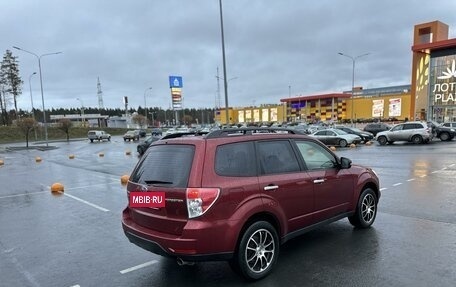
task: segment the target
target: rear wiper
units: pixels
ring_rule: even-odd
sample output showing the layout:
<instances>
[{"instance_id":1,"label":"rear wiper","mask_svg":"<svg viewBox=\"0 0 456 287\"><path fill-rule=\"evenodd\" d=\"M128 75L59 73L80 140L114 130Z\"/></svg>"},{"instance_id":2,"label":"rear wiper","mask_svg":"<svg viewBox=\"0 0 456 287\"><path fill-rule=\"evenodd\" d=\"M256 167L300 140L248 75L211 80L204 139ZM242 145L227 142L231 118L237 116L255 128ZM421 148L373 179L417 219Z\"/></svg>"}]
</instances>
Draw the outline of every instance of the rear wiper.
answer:
<instances>
[{"instance_id":1,"label":"rear wiper","mask_svg":"<svg viewBox=\"0 0 456 287\"><path fill-rule=\"evenodd\" d=\"M150 185L157 184L173 184L173 182L166 181L154 180L145 180L147 181L143 181L147 184L152 184Z\"/></svg>"}]
</instances>

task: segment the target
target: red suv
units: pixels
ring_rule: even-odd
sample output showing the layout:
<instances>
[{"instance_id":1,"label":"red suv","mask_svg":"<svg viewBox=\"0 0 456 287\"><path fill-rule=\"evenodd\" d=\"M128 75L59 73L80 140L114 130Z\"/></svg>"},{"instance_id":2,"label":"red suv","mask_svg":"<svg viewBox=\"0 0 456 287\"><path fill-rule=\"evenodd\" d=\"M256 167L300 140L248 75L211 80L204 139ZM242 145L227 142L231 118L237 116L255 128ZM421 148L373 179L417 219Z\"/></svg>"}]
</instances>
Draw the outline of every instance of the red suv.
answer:
<instances>
[{"instance_id":1,"label":"red suv","mask_svg":"<svg viewBox=\"0 0 456 287\"><path fill-rule=\"evenodd\" d=\"M133 208L131 200L123 213L122 224L125 234L131 242L153 253L174 258L181 264L198 261L227 260L236 272L251 280L263 278L270 273L278 259L280 245L290 239L322 225L347 217L354 227L366 228L372 225L375 220L380 193L378 177L372 169L352 164L350 160L336 155L318 140L291 130L272 128L244 128L214 131L204 136L185 136L169 139L164 138L152 144L132 172L127 187L128 193L141 191L150 194L165 193L165 207Z\"/></svg>"}]
</instances>

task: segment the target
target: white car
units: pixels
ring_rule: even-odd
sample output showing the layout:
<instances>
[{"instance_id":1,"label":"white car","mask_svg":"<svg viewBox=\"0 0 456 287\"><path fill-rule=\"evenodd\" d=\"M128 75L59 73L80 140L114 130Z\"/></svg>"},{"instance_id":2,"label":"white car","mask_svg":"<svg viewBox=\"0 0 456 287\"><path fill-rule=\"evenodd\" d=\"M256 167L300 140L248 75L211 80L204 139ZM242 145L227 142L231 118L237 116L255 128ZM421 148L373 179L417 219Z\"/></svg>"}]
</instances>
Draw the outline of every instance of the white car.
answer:
<instances>
[{"instance_id":1,"label":"white car","mask_svg":"<svg viewBox=\"0 0 456 287\"><path fill-rule=\"evenodd\" d=\"M361 142L362 141L360 137L356 135L350 134L338 129L322 129L324 130L319 130L315 132L310 135L316 138L326 145L330 145L344 147L351 144L357 144Z\"/></svg>"},{"instance_id":2,"label":"white car","mask_svg":"<svg viewBox=\"0 0 456 287\"><path fill-rule=\"evenodd\" d=\"M110 141L111 137L111 135L110 134L103 131L93 130L89 131L88 132L88 138L92 143L94 140L103 141L101 140L106 140Z\"/></svg>"}]
</instances>

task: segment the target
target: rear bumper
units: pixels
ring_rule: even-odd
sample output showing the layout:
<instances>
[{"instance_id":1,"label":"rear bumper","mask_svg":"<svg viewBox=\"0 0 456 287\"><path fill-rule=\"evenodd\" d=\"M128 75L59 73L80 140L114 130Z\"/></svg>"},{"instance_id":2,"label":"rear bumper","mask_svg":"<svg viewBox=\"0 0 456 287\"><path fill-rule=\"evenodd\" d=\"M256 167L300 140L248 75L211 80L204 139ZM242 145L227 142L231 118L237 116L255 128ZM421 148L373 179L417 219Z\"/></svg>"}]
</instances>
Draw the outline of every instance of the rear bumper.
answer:
<instances>
[{"instance_id":1,"label":"rear bumper","mask_svg":"<svg viewBox=\"0 0 456 287\"><path fill-rule=\"evenodd\" d=\"M226 233L227 226L222 224L216 225L212 228L201 228L201 224L197 224L198 229L187 230L181 235L166 234L149 229L139 225L132 221L127 207L123 212L122 225L125 234L130 242L150 252L166 257L179 258L185 261L223 261L231 259L233 256L234 247L237 241Z\"/></svg>"}]
</instances>

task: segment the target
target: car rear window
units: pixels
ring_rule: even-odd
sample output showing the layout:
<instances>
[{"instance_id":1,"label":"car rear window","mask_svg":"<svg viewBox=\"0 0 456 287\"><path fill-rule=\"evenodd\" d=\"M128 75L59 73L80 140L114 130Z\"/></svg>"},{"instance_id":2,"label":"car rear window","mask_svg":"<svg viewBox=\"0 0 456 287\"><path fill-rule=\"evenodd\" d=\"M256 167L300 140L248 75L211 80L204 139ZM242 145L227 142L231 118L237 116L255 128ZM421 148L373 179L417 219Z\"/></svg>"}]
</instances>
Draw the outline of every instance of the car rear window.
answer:
<instances>
[{"instance_id":1,"label":"car rear window","mask_svg":"<svg viewBox=\"0 0 456 287\"><path fill-rule=\"evenodd\" d=\"M152 184L160 186L185 188L187 185L195 150L194 145L158 145L149 147L150 150L140 162L130 178L134 182L142 184Z\"/></svg>"}]
</instances>

